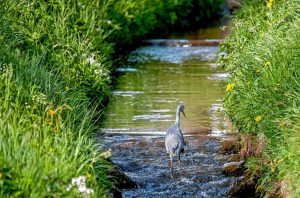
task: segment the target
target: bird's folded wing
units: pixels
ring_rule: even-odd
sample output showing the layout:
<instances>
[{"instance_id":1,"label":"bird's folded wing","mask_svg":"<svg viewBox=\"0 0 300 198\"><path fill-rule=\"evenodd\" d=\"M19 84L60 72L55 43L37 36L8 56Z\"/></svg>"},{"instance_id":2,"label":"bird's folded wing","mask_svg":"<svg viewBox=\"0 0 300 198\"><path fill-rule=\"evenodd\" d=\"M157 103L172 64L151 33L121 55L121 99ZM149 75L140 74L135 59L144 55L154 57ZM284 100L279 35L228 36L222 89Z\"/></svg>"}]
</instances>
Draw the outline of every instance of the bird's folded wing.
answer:
<instances>
[{"instance_id":1,"label":"bird's folded wing","mask_svg":"<svg viewBox=\"0 0 300 198\"><path fill-rule=\"evenodd\" d=\"M166 138L166 142L167 150L170 152L175 153L179 146L179 141L178 137L179 138L177 134L169 134Z\"/></svg>"}]
</instances>

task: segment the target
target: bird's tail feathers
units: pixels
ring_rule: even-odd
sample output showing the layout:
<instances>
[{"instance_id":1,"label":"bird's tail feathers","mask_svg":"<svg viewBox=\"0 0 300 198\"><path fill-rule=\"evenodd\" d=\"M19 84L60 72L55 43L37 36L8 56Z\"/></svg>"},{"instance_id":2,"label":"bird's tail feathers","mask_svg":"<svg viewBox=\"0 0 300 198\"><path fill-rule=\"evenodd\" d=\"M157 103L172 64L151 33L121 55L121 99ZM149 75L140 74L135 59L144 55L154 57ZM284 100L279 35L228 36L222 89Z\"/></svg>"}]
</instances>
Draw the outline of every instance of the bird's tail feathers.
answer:
<instances>
[{"instance_id":1,"label":"bird's tail feathers","mask_svg":"<svg viewBox=\"0 0 300 198\"><path fill-rule=\"evenodd\" d=\"M178 148L179 145L177 143L176 147L174 147L172 148L172 152L175 153Z\"/></svg>"}]
</instances>

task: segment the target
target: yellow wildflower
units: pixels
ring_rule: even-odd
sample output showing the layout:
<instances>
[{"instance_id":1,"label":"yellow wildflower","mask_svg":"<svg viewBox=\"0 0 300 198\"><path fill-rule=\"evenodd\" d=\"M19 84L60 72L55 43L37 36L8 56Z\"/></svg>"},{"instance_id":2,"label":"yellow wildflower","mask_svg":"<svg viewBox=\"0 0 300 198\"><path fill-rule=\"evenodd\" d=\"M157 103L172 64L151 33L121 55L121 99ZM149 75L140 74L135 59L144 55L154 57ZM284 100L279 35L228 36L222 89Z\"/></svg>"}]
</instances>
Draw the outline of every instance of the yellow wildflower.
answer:
<instances>
[{"instance_id":1,"label":"yellow wildflower","mask_svg":"<svg viewBox=\"0 0 300 198\"><path fill-rule=\"evenodd\" d=\"M227 83L226 90L227 91L228 91L232 90L235 86L235 84L233 83L229 83L228 85Z\"/></svg>"},{"instance_id":2,"label":"yellow wildflower","mask_svg":"<svg viewBox=\"0 0 300 198\"><path fill-rule=\"evenodd\" d=\"M266 61L264 65L265 67L269 67L271 64L271 62L270 61Z\"/></svg>"},{"instance_id":3,"label":"yellow wildflower","mask_svg":"<svg viewBox=\"0 0 300 198\"><path fill-rule=\"evenodd\" d=\"M289 95L288 91L287 93L286 91L284 94L285 97L288 97Z\"/></svg>"},{"instance_id":4,"label":"yellow wildflower","mask_svg":"<svg viewBox=\"0 0 300 198\"><path fill-rule=\"evenodd\" d=\"M92 177L92 174L88 173L87 172L86 176L88 179Z\"/></svg>"},{"instance_id":5,"label":"yellow wildflower","mask_svg":"<svg viewBox=\"0 0 300 198\"><path fill-rule=\"evenodd\" d=\"M55 113L56 112L52 109L50 109L47 111L48 115L53 116Z\"/></svg>"},{"instance_id":6,"label":"yellow wildflower","mask_svg":"<svg viewBox=\"0 0 300 198\"><path fill-rule=\"evenodd\" d=\"M0 178L2 178L2 173L0 171Z\"/></svg>"},{"instance_id":7,"label":"yellow wildflower","mask_svg":"<svg viewBox=\"0 0 300 198\"><path fill-rule=\"evenodd\" d=\"M256 122L260 122L262 120L262 116L258 115L260 116L256 116L255 119Z\"/></svg>"},{"instance_id":8,"label":"yellow wildflower","mask_svg":"<svg viewBox=\"0 0 300 198\"><path fill-rule=\"evenodd\" d=\"M260 70L258 69L257 68L256 73L260 73Z\"/></svg>"},{"instance_id":9,"label":"yellow wildflower","mask_svg":"<svg viewBox=\"0 0 300 198\"><path fill-rule=\"evenodd\" d=\"M273 1L274 0L269 0L267 3L267 7L270 8L272 7Z\"/></svg>"}]
</instances>

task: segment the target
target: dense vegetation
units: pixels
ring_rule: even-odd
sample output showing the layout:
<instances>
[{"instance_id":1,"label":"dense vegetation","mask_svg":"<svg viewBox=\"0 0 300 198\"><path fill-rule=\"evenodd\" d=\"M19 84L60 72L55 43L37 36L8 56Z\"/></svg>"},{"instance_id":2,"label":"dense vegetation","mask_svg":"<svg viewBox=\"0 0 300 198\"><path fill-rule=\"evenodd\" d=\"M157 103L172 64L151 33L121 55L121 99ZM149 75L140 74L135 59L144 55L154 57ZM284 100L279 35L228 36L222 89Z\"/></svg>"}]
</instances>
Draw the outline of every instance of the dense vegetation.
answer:
<instances>
[{"instance_id":1,"label":"dense vegetation","mask_svg":"<svg viewBox=\"0 0 300 198\"><path fill-rule=\"evenodd\" d=\"M242 8L235 16L233 22L233 31L222 46L220 62L230 73L226 89L225 106L234 124L240 132L244 134L243 142L244 146L242 153L247 159L248 174L259 177L256 189L265 196L272 194L276 197L282 196L299 197L300 193L300 109L300 29L300 3L296 0L275 0L261 1L245 0Z\"/></svg>"},{"instance_id":2,"label":"dense vegetation","mask_svg":"<svg viewBox=\"0 0 300 198\"><path fill-rule=\"evenodd\" d=\"M97 197L104 196L111 187L111 179L106 172L112 167L104 159L91 135L97 128L96 122L103 102L108 96L110 92L110 71L113 67L112 54L135 40L139 40L156 28L161 29L175 24L183 17L187 17L193 7L192 4L214 11L219 7L219 0L196 1L192 0L169 0L165 1L155 0L103 0L95 1L87 0L67 1L61 0L39 1L19 0L15 1L1 0L0 8L0 130L0 197L75 197L92 195ZM210 12L196 11L203 14L202 19L211 16Z\"/></svg>"}]
</instances>

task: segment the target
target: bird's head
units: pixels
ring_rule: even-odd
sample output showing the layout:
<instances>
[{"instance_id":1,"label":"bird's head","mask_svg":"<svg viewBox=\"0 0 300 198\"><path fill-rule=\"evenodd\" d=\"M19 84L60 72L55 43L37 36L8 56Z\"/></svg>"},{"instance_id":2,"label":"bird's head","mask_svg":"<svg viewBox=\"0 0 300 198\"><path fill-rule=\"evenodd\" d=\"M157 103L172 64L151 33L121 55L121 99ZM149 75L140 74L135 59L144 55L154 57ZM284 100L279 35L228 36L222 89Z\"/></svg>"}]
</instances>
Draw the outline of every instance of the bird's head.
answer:
<instances>
[{"instance_id":1,"label":"bird's head","mask_svg":"<svg viewBox=\"0 0 300 198\"><path fill-rule=\"evenodd\" d=\"M186 118L185 113L184 111L185 107L183 102L180 102L178 106L177 111L182 112L185 118Z\"/></svg>"}]
</instances>

